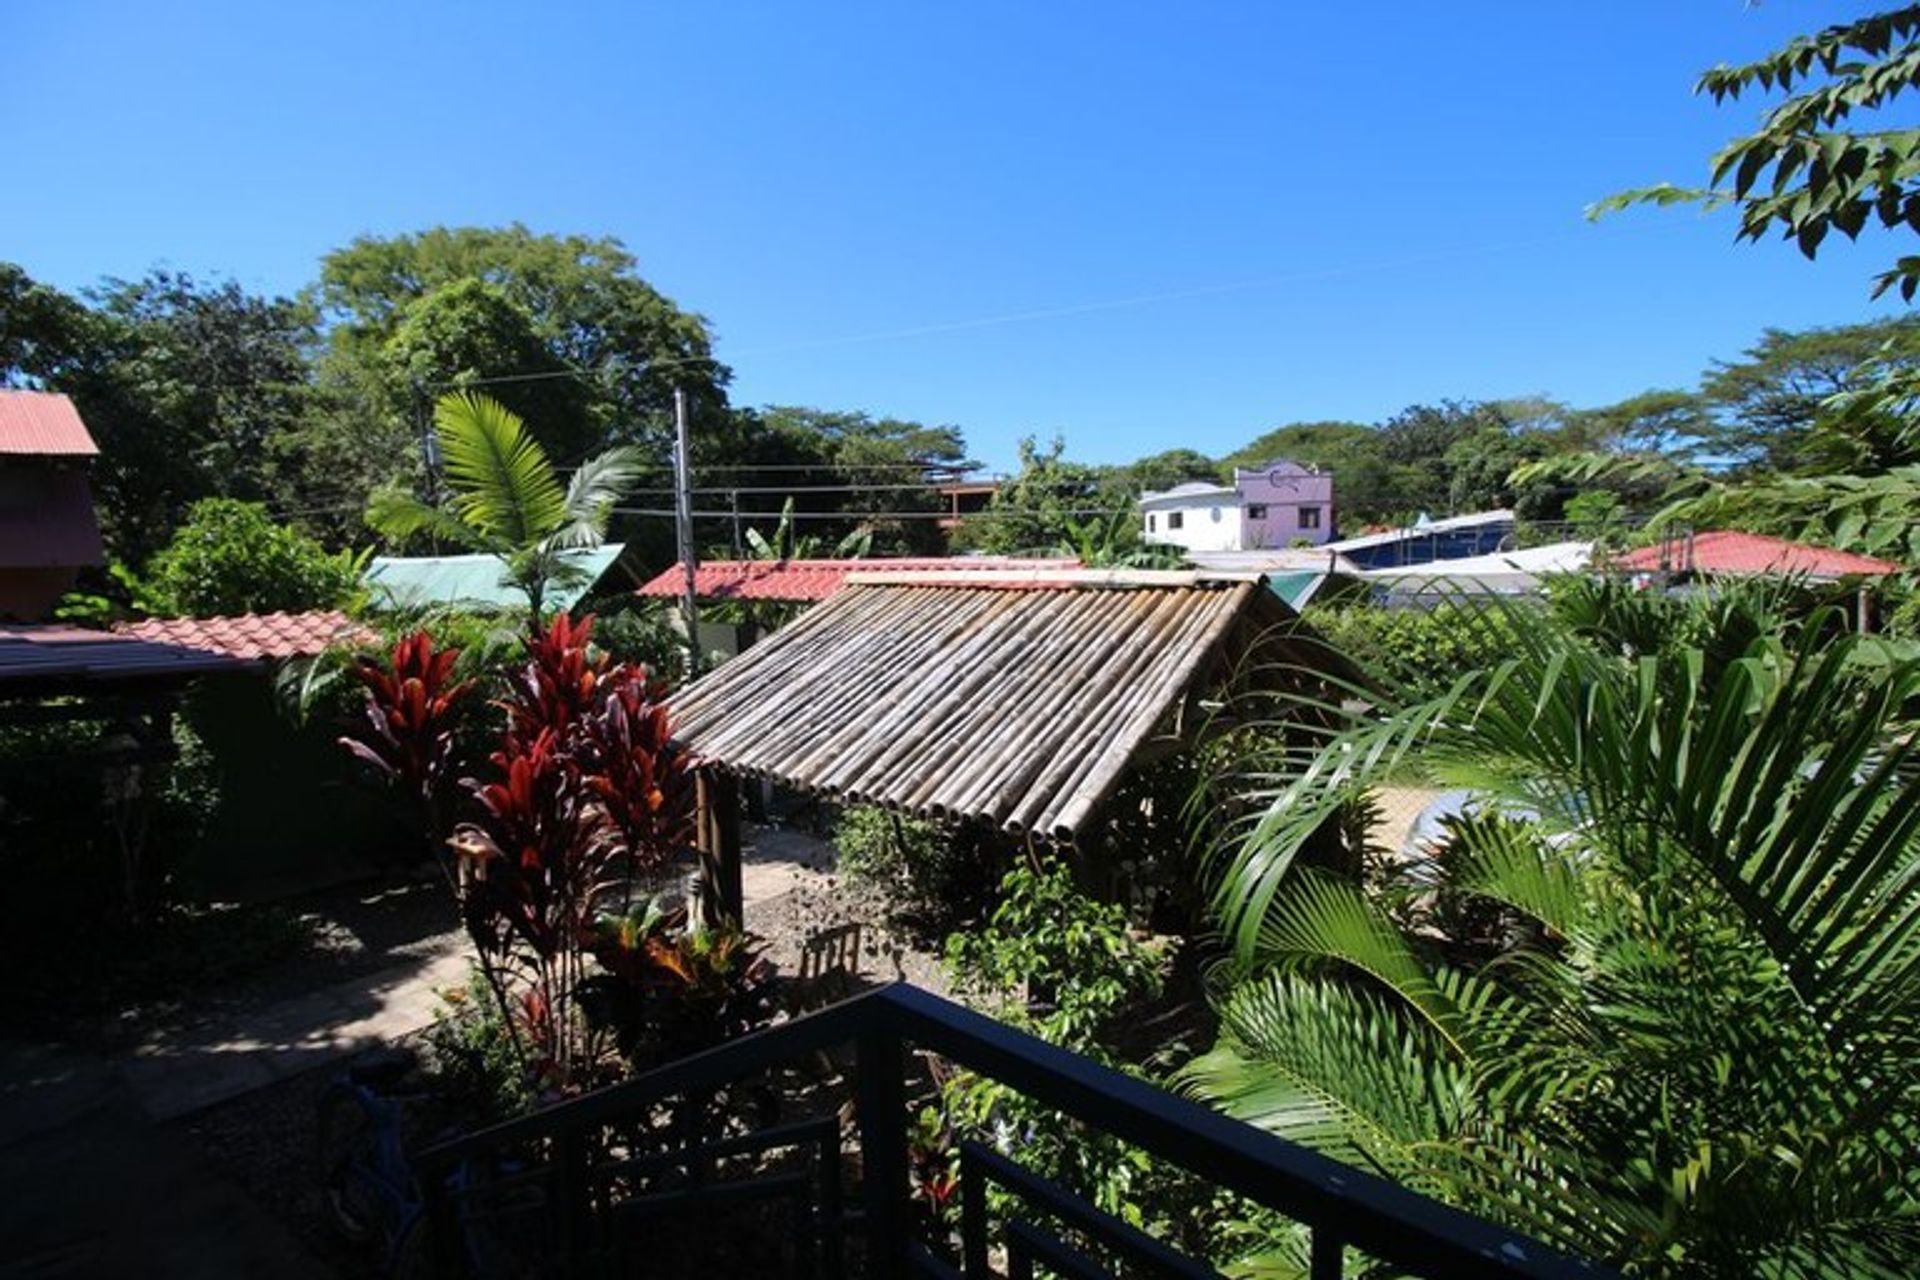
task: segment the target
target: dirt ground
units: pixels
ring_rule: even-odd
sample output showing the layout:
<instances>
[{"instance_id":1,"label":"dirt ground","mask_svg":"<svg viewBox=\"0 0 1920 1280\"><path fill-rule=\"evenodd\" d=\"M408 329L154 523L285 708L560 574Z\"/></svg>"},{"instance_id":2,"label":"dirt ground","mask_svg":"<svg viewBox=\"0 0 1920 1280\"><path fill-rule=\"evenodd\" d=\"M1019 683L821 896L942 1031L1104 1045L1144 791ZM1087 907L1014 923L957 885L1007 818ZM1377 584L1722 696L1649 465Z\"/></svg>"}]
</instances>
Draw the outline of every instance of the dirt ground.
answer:
<instances>
[{"instance_id":1,"label":"dirt ground","mask_svg":"<svg viewBox=\"0 0 1920 1280\"><path fill-rule=\"evenodd\" d=\"M174 1122L169 1128L187 1139L322 1263L343 1276L373 1273L381 1261L341 1238L326 1217L317 1182L316 1103L322 1090L340 1073L333 1065L292 1077ZM858 985L904 980L943 993L947 989L939 958L886 925L880 900L835 873L832 845L816 837L769 827L750 829L745 872L748 928L765 939L768 956L782 976L796 973L806 943L824 931L847 925L859 926ZM343 890L324 908L330 945L276 973L262 974L223 998L237 1002L337 980L361 965L446 946L448 939L443 885L418 881L364 901Z\"/></svg>"}]
</instances>

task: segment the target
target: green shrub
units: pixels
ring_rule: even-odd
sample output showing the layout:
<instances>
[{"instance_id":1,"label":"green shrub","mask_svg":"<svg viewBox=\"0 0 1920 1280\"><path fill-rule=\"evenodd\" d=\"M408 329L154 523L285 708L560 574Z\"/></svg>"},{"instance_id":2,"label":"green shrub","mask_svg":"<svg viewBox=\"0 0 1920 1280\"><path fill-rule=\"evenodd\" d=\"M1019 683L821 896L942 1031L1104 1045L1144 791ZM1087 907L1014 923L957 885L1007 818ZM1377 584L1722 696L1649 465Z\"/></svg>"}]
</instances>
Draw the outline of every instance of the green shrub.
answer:
<instances>
[{"instance_id":1,"label":"green shrub","mask_svg":"<svg viewBox=\"0 0 1920 1280\"><path fill-rule=\"evenodd\" d=\"M154 556L139 587L137 603L147 612L163 616L207 616L346 607L357 595L366 554L330 553L308 535L273 520L261 504L218 498L196 501L166 547Z\"/></svg>"},{"instance_id":2,"label":"green shrub","mask_svg":"<svg viewBox=\"0 0 1920 1280\"><path fill-rule=\"evenodd\" d=\"M1058 860L1036 865L1021 863L999 885L1000 904L982 928L952 935L947 942L947 966L956 989L969 1004L1044 1040L1132 1074L1144 1074L1146 1064L1131 1060L1120 1047L1132 1020L1162 994L1170 955L1130 930L1124 907L1095 900L1078 890L1070 867ZM937 1105L922 1114L916 1127L916 1158L923 1190L934 1204L948 1204L959 1138L978 1140L1045 1177L1058 1181L1131 1223L1181 1231L1191 1245L1200 1205L1214 1198L1210 1189L1105 1133L1089 1129L989 1078L961 1070L944 1080Z\"/></svg>"},{"instance_id":3,"label":"green shrub","mask_svg":"<svg viewBox=\"0 0 1920 1280\"><path fill-rule=\"evenodd\" d=\"M854 806L842 811L834 832L840 871L855 883L872 887L885 898L890 917L928 937L943 937L961 922L981 917L991 903L995 884L1008 863L1006 845L996 836L973 827L949 826L872 806Z\"/></svg>"},{"instance_id":4,"label":"green shrub","mask_svg":"<svg viewBox=\"0 0 1920 1280\"><path fill-rule=\"evenodd\" d=\"M1436 692L1467 672L1485 669L1510 655L1514 632L1504 606L1442 600L1431 608L1384 608L1368 605L1308 609L1305 619L1339 652L1367 670L1398 685L1410 684Z\"/></svg>"},{"instance_id":5,"label":"green shrub","mask_svg":"<svg viewBox=\"0 0 1920 1280\"><path fill-rule=\"evenodd\" d=\"M465 986L440 991L441 1004L424 1035L430 1069L443 1096L456 1113L478 1125L524 1113L532 1108L537 1096L500 1003L476 965Z\"/></svg>"},{"instance_id":6,"label":"green shrub","mask_svg":"<svg viewBox=\"0 0 1920 1280\"><path fill-rule=\"evenodd\" d=\"M616 661L645 665L655 678L675 681L684 666L684 642L668 622L664 610L655 607L617 608L607 612L596 612L593 639L595 647L613 656Z\"/></svg>"}]
</instances>

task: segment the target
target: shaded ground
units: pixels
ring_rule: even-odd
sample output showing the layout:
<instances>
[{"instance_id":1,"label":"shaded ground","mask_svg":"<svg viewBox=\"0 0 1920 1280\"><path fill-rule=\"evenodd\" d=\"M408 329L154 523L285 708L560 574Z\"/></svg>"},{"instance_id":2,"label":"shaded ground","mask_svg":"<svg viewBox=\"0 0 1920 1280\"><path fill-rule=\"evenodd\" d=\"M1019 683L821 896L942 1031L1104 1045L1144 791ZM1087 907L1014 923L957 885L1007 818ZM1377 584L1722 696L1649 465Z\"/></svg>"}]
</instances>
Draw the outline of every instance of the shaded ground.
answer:
<instances>
[{"instance_id":1,"label":"shaded ground","mask_svg":"<svg viewBox=\"0 0 1920 1280\"><path fill-rule=\"evenodd\" d=\"M212 1276L315 1280L334 1274L313 1259L279 1220L224 1176L187 1136L150 1123L110 1062L90 1054L8 1043L0 1046L0 1195L0 1275L42 1277L144 1276L165 1279Z\"/></svg>"},{"instance_id":2,"label":"shaded ground","mask_svg":"<svg viewBox=\"0 0 1920 1280\"><path fill-rule=\"evenodd\" d=\"M430 878L363 883L304 895L288 902L307 921L312 941L299 953L237 980L71 1023L60 1045L0 1045L0 1203L0 1277L112 1274L325 1276L362 1274L375 1264L337 1239L323 1218L315 1184L315 1100L344 1061L360 1048L405 1038L433 1019L437 990L465 980L466 950L444 884ZM752 827L744 876L748 927L768 940L770 956L784 973L794 973L807 937L850 920L862 922L860 979L943 987L937 960L881 925L879 903L833 874L831 845L812 836Z\"/></svg>"}]
</instances>

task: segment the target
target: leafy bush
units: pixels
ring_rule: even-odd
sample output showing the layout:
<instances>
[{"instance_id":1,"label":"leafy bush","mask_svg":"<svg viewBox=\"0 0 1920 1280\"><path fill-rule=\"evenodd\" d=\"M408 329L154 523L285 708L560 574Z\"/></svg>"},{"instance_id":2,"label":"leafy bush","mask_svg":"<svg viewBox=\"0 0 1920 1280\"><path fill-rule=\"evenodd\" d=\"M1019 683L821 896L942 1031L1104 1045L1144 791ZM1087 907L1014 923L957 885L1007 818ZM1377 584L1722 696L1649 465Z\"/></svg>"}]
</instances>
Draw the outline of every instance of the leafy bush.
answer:
<instances>
[{"instance_id":1,"label":"leafy bush","mask_svg":"<svg viewBox=\"0 0 1920 1280\"><path fill-rule=\"evenodd\" d=\"M1308 609L1306 619L1330 645L1363 669L1391 683L1439 691L1465 671L1484 670L1510 655L1513 638L1506 611L1443 600L1431 608L1383 608L1366 605Z\"/></svg>"},{"instance_id":2,"label":"leafy bush","mask_svg":"<svg viewBox=\"0 0 1920 1280\"><path fill-rule=\"evenodd\" d=\"M261 504L228 499L203 499L190 507L185 521L149 563L135 603L148 613L165 616L207 616L333 608L348 605L358 594L366 553L328 553L318 542L298 530L275 522Z\"/></svg>"},{"instance_id":3,"label":"leafy bush","mask_svg":"<svg viewBox=\"0 0 1920 1280\"><path fill-rule=\"evenodd\" d=\"M956 988L971 1005L1055 1044L1124 1070L1138 1071L1115 1050L1113 1041L1124 1020L1162 992L1169 955L1129 931L1124 908L1084 896L1063 861L1034 866L1023 863L1007 873L999 887L1001 902L983 928L954 934L947 943L947 964ZM1103 1132L1089 1129L991 1079L961 1070L944 1080L938 1104L919 1117L915 1152L922 1194L936 1208L945 1207L956 1177L955 1145L962 1136L979 1140L1044 1176L1058 1180L1130 1222L1163 1221L1180 1176Z\"/></svg>"},{"instance_id":4,"label":"leafy bush","mask_svg":"<svg viewBox=\"0 0 1920 1280\"><path fill-rule=\"evenodd\" d=\"M644 665L656 678L675 679L685 665L685 642L668 622L664 611L657 607L642 607L597 614L594 634L596 646L620 662Z\"/></svg>"},{"instance_id":5,"label":"leafy bush","mask_svg":"<svg viewBox=\"0 0 1920 1280\"><path fill-rule=\"evenodd\" d=\"M515 1116L531 1109L536 1100L506 1014L484 974L476 965L465 986L440 991L441 1004L424 1035L434 1078L440 1092L458 1113L479 1122Z\"/></svg>"},{"instance_id":6,"label":"leafy bush","mask_svg":"<svg viewBox=\"0 0 1920 1280\"><path fill-rule=\"evenodd\" d=\"M834 834L841 872L857 884L871 886L885 898L888 912L896 921L927 937L941 938L964 921L980 918L992 902L995 887L1009 856L1003 841L974 827L945 825L872 806L853 806L841 812Z\"/></svg>"},{"instance_id":7,"label":"leafy bush","mask_svg":"<svg viewBox=\"0 0 1920 1280\"><path fill-rule=\"evenodd\" d=\"M1679 602L1611 596L1589 632L1548 613L1513 610L1513 653L1493 670L1466 674L1444 699L1389 688L1367 709L1345 709L1285 772L1244 779L1266 817L1219 856L1218 920L1238 963L1218 982L1222 1037L1183 1074L1186 1085L1233 1115L1609 1266L1658 1277L1912 1275L1920 1188L1903 1157L1920 1122L1920 915L1920 751L1910 720L1920 692L1920 659L1894 660L1879 639L1844 634L1844 614L1815 614L1753 639L1752 598L1724 591ZM1296 857L1351 795L1389 779L1399 755L1416 743L1435 780L1474 790L1486 815L1452 823L1450 857L1401 867L1407 893L1454 895L1473 915L1397 921L1354 879L1297 864ZM1678 618L1693 640L1670 644L1648 616Z\"/></svg>"}]
</instances>

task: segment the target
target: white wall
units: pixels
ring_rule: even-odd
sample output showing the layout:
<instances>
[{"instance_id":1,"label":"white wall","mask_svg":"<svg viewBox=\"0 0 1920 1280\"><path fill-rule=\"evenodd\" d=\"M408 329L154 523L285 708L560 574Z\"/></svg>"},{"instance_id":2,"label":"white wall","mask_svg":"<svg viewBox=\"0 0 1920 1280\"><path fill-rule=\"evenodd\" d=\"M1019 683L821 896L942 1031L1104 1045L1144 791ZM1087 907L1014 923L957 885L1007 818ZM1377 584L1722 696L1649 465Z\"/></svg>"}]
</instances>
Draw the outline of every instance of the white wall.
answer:
<instances>
[{"instance_id":1,"label":"white wall","mask_svg":"<svg viewBox=\"0 0 1920 1280\"><path fill-rule=\"evenodd\" d=\"M1242 534L1242 511L1233 497L1202 497L1188 502L1164 497L1142 505L1142 534L1146 542L1174 545L1190 550L1218 551L1240 549ZM1180 529L1170 528L1170 518L1176 514L1180 517Z\"/></svg>"}]
</instances>

